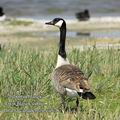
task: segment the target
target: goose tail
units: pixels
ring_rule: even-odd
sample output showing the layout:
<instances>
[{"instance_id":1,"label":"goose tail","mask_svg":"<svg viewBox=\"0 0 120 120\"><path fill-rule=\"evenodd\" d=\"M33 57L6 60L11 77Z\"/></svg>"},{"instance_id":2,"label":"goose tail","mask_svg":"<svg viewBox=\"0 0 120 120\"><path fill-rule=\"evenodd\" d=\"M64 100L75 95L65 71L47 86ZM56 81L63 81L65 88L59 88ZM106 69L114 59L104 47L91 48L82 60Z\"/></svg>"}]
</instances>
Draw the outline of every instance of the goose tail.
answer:
<instances>
[{"instance_id":1,"label":"goose tail","mask_svg":"<svg viewBox=\"0 0 120 120\"><path fill-rule=\"evenodd\" d=\"M78 95L84 99L87 99L85 100L90 99L91 99L91 100L96 98L94 94L91 92L86 92L84 93L78 92Z\"/></svg>"}]
</instances>

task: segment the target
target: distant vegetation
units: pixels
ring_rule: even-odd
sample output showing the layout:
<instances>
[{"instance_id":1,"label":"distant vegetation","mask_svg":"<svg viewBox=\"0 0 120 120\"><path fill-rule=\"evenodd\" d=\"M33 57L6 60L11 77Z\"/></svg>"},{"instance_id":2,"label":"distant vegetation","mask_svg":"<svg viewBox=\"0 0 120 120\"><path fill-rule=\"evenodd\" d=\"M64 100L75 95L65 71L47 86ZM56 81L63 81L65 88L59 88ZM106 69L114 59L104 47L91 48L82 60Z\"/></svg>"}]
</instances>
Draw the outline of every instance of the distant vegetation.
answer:
<instances>
[{"instance_id":1,"label":"distant vegetation","mask_svg":"<svg viewBox=\"0 0 120 120\"><path fill-rule=\"evenodd\" d=\"M52 8L48 8L47 10L49 14L55 14L59 13L59 14L64 12L64 10L60 8L54 8L56 7Z\"/></svg>"},{"instance_id":2,"label":"distant vegetation","mask_svg":"<svg viewBox=\"0 0 120 120\"><path fill-rule=\"evenodd\" d=\"M65 112L64 114L59 111L60 105L60 99L58 94L54 90L51 84L51 80L50 75L55 66L56 62L56 50L51 51L47 49L43 51L40 49L34 49L27 47L23 47L19 45L17 46L13 46L7 47L0 51L0 93L1 97L0 98L0 110L15 110L15 112L20 110L22 111L29 110L40 110L44 113L30 113L32 114L26 113L0 113L0 120L25 120L23 119L31 120L49 120L68 120L66 119L73 120L119 120L120 118L120 51L112 49L104 50L98 50L96 47L92 50L88 49L88 50L81 51L78 49L74 49L70 52L68 56L71 62L75 64L81 68L85 72L86 76L90 76L90 81L92 84L93 91L96 96L96 100L88 101L80 99L80 111L72 113L71 108L75 107L75 103L74 99L66 98L69 103L69 112ZM37 96L40 98L12 98L12 96ZM41 105L29 105L34 103L41 103Z\"/></svg>"},{"instance_id":3,"label":"distant vegetation","mask_svg":"<svg viewBox=\"0 0 120 120\"><path fill-rule=\"evenodd\" d=\"M20 20L15 19L11 19L10 21L9 19L9 23L8 21L9 25L11 25L15 26L13 25L17 26L18 24L18 26L23 25L24 26L28 26L34 23L32 21Z\"/></svg>"}]
</instances>

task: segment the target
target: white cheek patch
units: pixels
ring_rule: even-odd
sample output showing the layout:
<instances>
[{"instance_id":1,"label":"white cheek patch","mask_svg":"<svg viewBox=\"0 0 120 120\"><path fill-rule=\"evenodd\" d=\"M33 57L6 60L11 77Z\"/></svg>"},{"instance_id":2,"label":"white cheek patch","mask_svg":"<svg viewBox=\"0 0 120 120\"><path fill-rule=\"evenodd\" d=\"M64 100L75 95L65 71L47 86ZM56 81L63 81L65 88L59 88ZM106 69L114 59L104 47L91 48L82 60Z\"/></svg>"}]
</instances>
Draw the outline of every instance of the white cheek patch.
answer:
<instances>
[{"instance_id":1,"label":"white cheek patch","mask_svg":"<svg viewBox=\"0 0 120 120\"><path fill-rule=\"evenodd\" d=\"M6 18L6 16L4 15L2 16L0 16L0 21L4 21Z\"/></svg>"},{"instance_id":2,"label":"white cheek patch","mask_svg":"<svg viewBox=\"0 0 120 120\"><path fill-rule=\"evenodd\" d=\"M63 22L63 20L58 21L55 25L55 26L60 27L62 26Z\"/></svg>"}]
</instances>

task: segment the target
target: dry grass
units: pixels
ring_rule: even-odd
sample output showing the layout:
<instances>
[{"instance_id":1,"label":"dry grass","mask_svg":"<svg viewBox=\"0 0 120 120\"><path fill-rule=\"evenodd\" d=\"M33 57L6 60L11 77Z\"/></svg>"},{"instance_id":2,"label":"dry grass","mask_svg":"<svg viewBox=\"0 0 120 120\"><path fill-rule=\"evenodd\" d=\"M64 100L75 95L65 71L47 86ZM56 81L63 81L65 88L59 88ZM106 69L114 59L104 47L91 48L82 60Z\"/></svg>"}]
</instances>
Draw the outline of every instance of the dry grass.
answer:
<instances>
[{"instance_id":1,"label":"dry grass","mask_svg":"<svg viewBox=\"0 0 120 120\"><path fill-rule=\"evenodd\" d=\"M120 91L120 61L119 63L120 57L120 51L112 49L104 50L98 50L96 47L92 50L87 50L81 51L78 49L73 49L69 52L68 56L71 62L71 63L75 64L80 67L87 77L91 73L90 80L92 85L93 91L97 98L93 101L86 101L80 99L80 110L77 112L72 112L71 110L75 105L74 99L67 98L69 105L70 111L63 113L58 110L60 106L60 99L58 94L54 90L51 84L50 75L55 65L56 61L56 49L49 48L49 53L47 48L43 49L39 48L39 49L18 45L16 46L10 46L0 51L0 68L1 66L0 75L1 80L0 83L0 96L1 94L0 103L1 103L0 110L8 110L8 113L5 112L0 114L0 120L8 119L17 120L22 120L26 119L31 120L33 119L38 120L45 120L49 119L60 120L67 119L74 120L78 119L87 120L118 120L120 117L119 115L120 111L120 95L119 97ZM31 98L27 99L23 98L10 98L7 96L46 96L38 99L36 98ZM34 106L27 105L21 106L18 102L22 104L27 103L42 103L42 107L41 105ZM12 102L14 105L9 104ZM23 110L23 113L19 112ZM14 110L14 112L11 111Z\"/></svg>"}]
</instances>

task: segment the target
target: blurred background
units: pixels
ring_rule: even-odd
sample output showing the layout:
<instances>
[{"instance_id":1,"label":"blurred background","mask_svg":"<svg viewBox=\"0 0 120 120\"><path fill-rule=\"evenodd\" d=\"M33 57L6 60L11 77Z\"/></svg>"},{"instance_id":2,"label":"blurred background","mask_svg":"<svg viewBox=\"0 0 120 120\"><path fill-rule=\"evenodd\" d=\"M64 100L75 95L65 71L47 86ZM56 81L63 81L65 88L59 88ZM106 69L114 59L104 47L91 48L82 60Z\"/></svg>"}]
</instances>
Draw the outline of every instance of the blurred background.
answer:
<instances>
[{"instance_id":1,"label":"blurred background","mask_svg":"<svg viewBox=\"0 0 120 120\"><path fill-rule=\"evenodd\" d=\"M30 42L33 41L31 44L35 43L35 47L39 42L41 45L41 40L56 40L59 36L59 32L57 28L46 26L44 23L47 21L51 20L56 17L61 17L65 19L67 23L67 28L68 30L67 35L67 39L72 41L75 40L72 44L76 42L77 45L78 41L79 40L80 40L80 44L83 45L89 44L90 45L99 44L100 46L106 44L107 46L110 44L116 44L120 43L120 0L0 0L0 6L3 7L3 10L8 19L11 18L11 20L6 22L2 22L2 26L0 27L1 33L1 37L3 36L2 41L12 41L11 37L8 36L12 35L15 37L17 36L17 42L20 41L20 37L24 39L27 38L27 43L29 43L28 40L28 36ZM2 33L7 34L8 38L4 38L6 37ZM28 22L26 20L33 20ZM14 37L14 42L16 39L16 37L15 39ZM7 39L11 38L10 40ZM39 40L36 42L34 41Z\"/></svg>"},{"instance_id":2,"label":"blurred background","mask_svg":"<svg viewBox=\"0 0 120 120\"><path fill-rule=\"evenodd\" d=\"M37 19L46 19L49 17L59 16L63 17L67 19L67 18L74 19L75 17L75 13L81 11L85 9L87 9L90 11L91 15L92 16L96 17L97 16L119 16L120 14L120 0L0 0L0 4L4 9L7 16L16 17L25 17L32 18L30 17Z\"/></svg>"}]
</instances>

